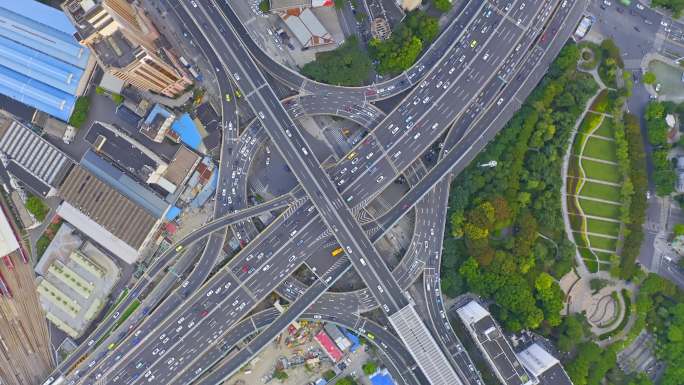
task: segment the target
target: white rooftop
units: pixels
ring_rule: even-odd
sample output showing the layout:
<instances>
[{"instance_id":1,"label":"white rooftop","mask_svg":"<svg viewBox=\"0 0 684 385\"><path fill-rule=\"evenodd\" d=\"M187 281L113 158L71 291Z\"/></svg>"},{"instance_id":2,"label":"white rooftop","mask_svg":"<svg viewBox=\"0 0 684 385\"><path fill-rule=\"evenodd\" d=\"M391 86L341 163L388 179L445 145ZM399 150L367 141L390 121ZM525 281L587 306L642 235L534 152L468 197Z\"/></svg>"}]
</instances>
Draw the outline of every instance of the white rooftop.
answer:
<instances>
[{"instance_id":1,"label":"white rooftop","mask_svg":"<svg viewBox=\"0 0 684 385\"><path fill-rule=\"evenodd\" d=\"M4 213L4 210L0 210L0 257L5 256L18 249L19 245L15 236L12 228L7 218Z\"/></svg>"},{"instance_id":2,"label":"white rooftop","mask_svg":"<svg viewBox=\"0 0 684 385\"><path fill-rule=\"evenodd\" d=\"M518 353L517 354L518 358L524 367L535 376L538 377L547 370L559 362L558 360L539 345L536 343L530 346L526 349Z\"/></svg>"},{"instance_id":3,"label":"white rooftop","mask_svg":"<svg viewBox=\"0 0 684 385\"><path fill-rule=\"evenodd\" d=\"M476 301L472 301L461 307L456 310L461 319L470 324L474 323L490 315L488 311L478 303Z\"/></svg>"},{"instance_id":4,"label":"white rooftop","mask_svg":"<svg viewBox=\"0 0 684 385\"><path fill-rule=\"evenodd\" d=\"M104 248L128 264L132 264L136 262L139 256L137 251L125 242L114 235L102 226L91 219L81 211L65 201L57 208L57 214Z\"/></svg>"}]
</instances>

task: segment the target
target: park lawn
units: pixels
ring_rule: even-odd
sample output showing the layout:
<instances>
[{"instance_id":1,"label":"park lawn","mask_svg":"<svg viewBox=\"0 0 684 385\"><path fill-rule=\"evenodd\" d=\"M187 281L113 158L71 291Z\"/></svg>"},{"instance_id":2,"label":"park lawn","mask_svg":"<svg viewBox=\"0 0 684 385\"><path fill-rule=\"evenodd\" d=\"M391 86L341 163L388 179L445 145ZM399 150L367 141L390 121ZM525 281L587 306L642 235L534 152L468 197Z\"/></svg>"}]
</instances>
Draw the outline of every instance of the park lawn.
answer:
<instances>
[{"instance_id":1,"label":"park lawn","mask_svg":"<svg viewBox=\"0 0 684 385\"><path fill-rule=\"evenodd\" d=\"M585 145L583 155L589 157L616 162L616 143L613 141L603 139L596 137L590 137Z\"/></svg>"},{"instance_id":2,"label":"park lawn","mask_svg":"<svg viewBox=\"0 0 684 385\"><path fill-rule=\"evenodd\" d=\"M578 249L583 259L591 260L595 260L596 259L593 251L587 248L583 247L579 247Z\"/></svg>"},{"instance_id":3,"label":"park lawn","mask_svg":"<svg viewBox=\"0 0 684 385\"><path fill-rule=\"evenodd\" d=\"M621 180L621 176L619 170L617 166L598 162L586 159L582 159L582 165L587 178L592 179L601 180L614 183L619 183Z\"/></svg>"},{"instance_id":4,"label":"park lawn","mask_svg":"<svg viewBox=\"0 0 684 385\"><path fill-rule=\"evenodd\" d=\"M617 245L617 239L600 237L601 236L588 235L589 241L592 248L596 248L608 250L615 250Z\"/></svg>"},{"instance_id":5,"label":"park lawn","mask_svg":"<svg viewBox=\"0 0 684 385\"><path fill-rule=\"evenodd\" d=\"M584 133L580 132L578 132L575 138L572 148L572 154L578 156L581 154L582 150L583 142L588 139L588 135Z\"/></svg>"},{"instance_id":6,"label":"park lawn","mask_svg":"<svg viewBox=\"0 0 684 385\"><path fill-rule=\"evenodd\" d=\"M614 138L615 129L614 128L613 124L612 119L608 118L604 118L604 119L598 129L594 131L593 135L597 135L610 138Z\"/></svg>"},{"instance_id":7,"label":"park lawn","mask_svg":"<svg viewBox=\"0 0 684 385\"><path fill-rule=\"evenodd\" d=\"M607 185L589 181L585 181L580 191L580 195L602 199L612 201L619 203L621 198L620 191L620 187L617 186Z\"/></svg>"},{"instance_id":8,"label":"park lawn","mask_svg":"<svg viewBox=\"0 0 684 385\"><path fill-rule=\"evenodd\" d=\"M610 260L612 255L612 253L605 252L599 251L594 251L594 253L598 258L601 262L610 264Z\"/></svg>"},{"instance_id":9,"label":"park lawn","mask_svg":"<svg viewBox=\"0 0 684 385\"><path fill-rule=\"evenodd\" d=\"M568 217L572 231L581 231L582 218L580 215L569 213Z\"/></svg>"},{"instance_id":10,"label":"park lawn","mask_svg":"<svg viewBox=\"0 0 684 385\"><path fill-rule=\"evenodd\" d=\"M614 236L618 236L620 229L620 223L616 222L612 222L600 220L592 218L587 218L587 232L604 234Z\"/></svg>"},{"instance_id":11,"label":"park lawn","mask_svg":"<svg viewBox=\"0 0 684 385\"><path fill-rule=\"evenodd\" d=\"M618 219L620 214L620 206L602 202L593 201L585 199L579 198L579 202L582 209L585 214L588 215L603 217L607 218Z\"/></svg>"},{"instance_id":12,"label":"park lawn","mask_svg":"<svg viewBox=\"0 0 684 385\"><path fill-rule=\"evenodd\" d=\"M598 262L594 259L584 259L585 264L590 273L594 273L598 272Z\"/></svg>"}]
</instances>

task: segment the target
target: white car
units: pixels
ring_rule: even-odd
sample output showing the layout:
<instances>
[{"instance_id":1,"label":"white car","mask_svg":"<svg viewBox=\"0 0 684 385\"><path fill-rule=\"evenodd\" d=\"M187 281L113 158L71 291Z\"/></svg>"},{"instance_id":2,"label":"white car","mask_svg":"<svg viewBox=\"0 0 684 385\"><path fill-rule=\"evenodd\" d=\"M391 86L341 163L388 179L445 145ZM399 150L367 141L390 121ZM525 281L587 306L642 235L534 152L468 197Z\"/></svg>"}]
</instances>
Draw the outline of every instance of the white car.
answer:
<instances>
[{"instance_id":1,"label":"white car","mask_svg":"<svg viewBox=\"0 0 684 385\"><path fill-rule=\"evenodd\" d=\"M305 147L302 147L301 149L303 154L306 155L308 155L308 152Z\"/></svg>"},{"instance_id":2,"label":"white car","mask_svg":"<svg viewBox=\"0 0 684 385\"><path fill-rule=\"evenodd\" d=\"M376 180L377 183L380 183L384 178L384 176L380 175L382 176L379 176Z\"/></svg>"},{"instance_id":3,"label":"white car","mask_svg":"<svg viewBox=\"0 0 684 385\"><path fill-rule=\"evenodd\" d=\"M193 7L196 8L198 7L196 2L193 0L190 1Z\"/></svg>"},{"instance_id":4,"label":"white car","mask_svg":"<svg viewBox=\"0 0 684 385\"><path fill-rule=\"evenodd\" d=\"M235 80L239 81L240 79L239 75L237 74L239 73L234 73L234 76Z\"/></svg>"},{"instance_id":5,"label":"white car","mask_svg":"<svg viewBox=\"0 0 684 385\"><path fill-rule=\"evenodd\" d=\"M645 9L643 5L639 3L637 3L636 6L636 8L640 10L644 10Z\"/></svg>"},{"instance_id":6,"label":"white car","mask_svg":"<svg viewBox=\"0 0 684 385\"><path fill-rule=\"evenodd\" d=\"M258 114L261 119L265 119L265 116L263 112L261 111L259 111Z\"/></svg>"},{"instance_id":7,"label":"white car","mask_svg":"<svg viewBox=\"0 0 684 385\"><path fill-rule=\"evenodd\" d=\"M368 160L375 154L372 152L370 152L366 157L367 161Z\"/></svg>"}]
</instances>

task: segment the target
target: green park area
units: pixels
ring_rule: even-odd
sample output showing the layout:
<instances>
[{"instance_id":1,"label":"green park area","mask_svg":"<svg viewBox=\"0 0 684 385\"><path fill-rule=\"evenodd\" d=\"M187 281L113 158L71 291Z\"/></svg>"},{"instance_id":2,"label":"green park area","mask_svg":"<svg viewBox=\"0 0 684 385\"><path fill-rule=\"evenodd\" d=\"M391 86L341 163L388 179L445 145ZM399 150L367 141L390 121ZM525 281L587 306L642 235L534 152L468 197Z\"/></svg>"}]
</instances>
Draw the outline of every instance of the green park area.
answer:
<instances>
[{"instance_id":1,"label":"green park area","mask_svg":"<svg viewBox=\"0 0 684 385\"><path fill-rule=\"evenodd\" d=\"M610 268L610 255L618 251L621 223L621 212L622 208L621 191L623 176L617 161L618 146L615 140L615 130L613 126L611 116L604 113L588 112L579 126L579 131L573 143L568 185L568 204L572 228L576 243L582 248L581 253L590 271L606 270Z\"/></svg>"}]
</instances>

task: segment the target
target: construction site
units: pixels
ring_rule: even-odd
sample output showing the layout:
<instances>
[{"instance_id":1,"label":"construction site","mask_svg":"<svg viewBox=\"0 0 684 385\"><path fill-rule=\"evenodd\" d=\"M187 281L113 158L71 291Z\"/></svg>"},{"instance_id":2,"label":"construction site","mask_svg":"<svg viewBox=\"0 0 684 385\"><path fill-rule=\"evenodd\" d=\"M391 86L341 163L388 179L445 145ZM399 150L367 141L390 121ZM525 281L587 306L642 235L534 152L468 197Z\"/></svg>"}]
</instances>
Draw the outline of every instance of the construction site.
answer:
<instances>
[{"instance_id":1,"label":"construction site","mask_svg":"<svg viewBox=\"0 0 684 385\"><path fill-rule=\"evenodd\" d=\"M6 207L3 202L0 214L0 256L2 260L0 264L0 385L16 385L39 384L48 376L55 363L51 353L48 325L37 295L34 273L13 218Z\"/></svg>"}]
</instances>

